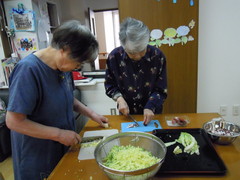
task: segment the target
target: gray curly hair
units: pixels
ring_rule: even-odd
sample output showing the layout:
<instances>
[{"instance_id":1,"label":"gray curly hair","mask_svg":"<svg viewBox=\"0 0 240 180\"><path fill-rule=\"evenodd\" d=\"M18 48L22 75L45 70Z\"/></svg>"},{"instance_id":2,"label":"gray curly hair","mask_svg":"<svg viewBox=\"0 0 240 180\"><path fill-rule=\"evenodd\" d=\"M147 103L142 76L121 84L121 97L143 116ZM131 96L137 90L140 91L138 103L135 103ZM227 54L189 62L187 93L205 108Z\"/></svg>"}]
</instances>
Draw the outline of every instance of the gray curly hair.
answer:
<instances>
[{"instance_id":1,"label":"gray curly hair","mask_svg":"<svg viewBox=\"0 0 240 180\"><path fill-rule=\"evenodd\" d=\"M133 53L137 53L142 51L147 47L149 40L150 36L150 32L148 28L143 22L133 18L128 17L121 23L120 28L119 36L120 42L124 49L129 52Z\"/></svg>"}]
</instances>

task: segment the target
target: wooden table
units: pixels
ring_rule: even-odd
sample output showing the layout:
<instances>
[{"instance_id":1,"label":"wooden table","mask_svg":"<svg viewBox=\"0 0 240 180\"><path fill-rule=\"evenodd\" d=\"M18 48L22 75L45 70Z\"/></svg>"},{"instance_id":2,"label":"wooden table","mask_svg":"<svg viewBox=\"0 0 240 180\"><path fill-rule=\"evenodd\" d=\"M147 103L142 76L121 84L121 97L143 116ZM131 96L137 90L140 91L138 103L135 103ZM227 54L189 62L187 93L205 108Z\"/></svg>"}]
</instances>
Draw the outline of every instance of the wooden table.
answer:
<instances>
[{"instance_id":1,"label":"wooden table","mask_svg":"<svg viewBox=\"0 0 240 180\"><path fill-rule=\"evenodd\" d=\"M83 160L79 161L78 156L80 145L75 146L70 148L69 152L67 152L55 168L51 174L48 178L48 180L87 180L91 179L96 180L105 180L109 179L100 169L95 161L95 159L91 160ZM240 179L240 138L237 138L233 144L229 145L220 145L214 144L214 146L219 155L222 159L227 167L227 171L226 175L220 176L203 176L175 175L171 175L160 177L155 177L151 179L172 180L190 180L194 179L225 180L236 180ZM161 124L163 129L172 129L177 127L168 127L165 121L165 116L173 115L176 116L181 115L185 115L189 117L190 123L186 128L201 128L204 123L214 118L219 117L219 114L215 113L193 113L189 114L170 114L156 115L155 119L159 120ZM126 117L119 115L114 116L105 116L109 119L110 125L110 129L116 129L120 130L121 122L130 122ZM92 121L89 121L86 126L80 134L81 136L86 131L100 130L103 129L99 125ZM140 121L144 120L142 115L134 115L136 120Z\"/></svg>"}]
</instances>

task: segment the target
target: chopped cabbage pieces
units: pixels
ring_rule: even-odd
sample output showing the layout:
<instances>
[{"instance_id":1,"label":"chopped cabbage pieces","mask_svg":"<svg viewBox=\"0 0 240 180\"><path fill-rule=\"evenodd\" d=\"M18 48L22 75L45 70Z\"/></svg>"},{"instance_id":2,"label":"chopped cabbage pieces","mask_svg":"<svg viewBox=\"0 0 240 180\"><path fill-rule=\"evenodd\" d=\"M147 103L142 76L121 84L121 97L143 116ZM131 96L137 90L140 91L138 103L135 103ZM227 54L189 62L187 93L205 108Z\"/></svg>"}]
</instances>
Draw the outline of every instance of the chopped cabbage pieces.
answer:
<instances>
[{"instance_id":1,"label":"chopped cabbage pieces","mask_svg":"<svg viewBox=\"0 0 240 180\"><path fill-rule=\"evenodd\" d=\"M165 143L165 146L168 147L176 143L176 140L172 142Z\"/></svg>"},{"instance_id":2,"label":"chopped cabbage pieces","mask_svg":"<svg viewBox=\"0 0 240 180\"><path fill-rule=\"evenodd\" d=\"M113 146L112 148L104 160L104 165L108 167L116 170L120 170L131 171L146 168L151 166L160 161L160 159L152 155L151 152L147 151L144 149L140 147L136 147L129 145L127 146Z\"/></svg>"},{"instance_id":3,"label":"chopped cabbage pieces","mask_svg":"<svg viewBox=\"0 0 240 180\"><path fill-rule=\"evenodd\" d=\"M182 149L178 146L177 145L173 151L174 154L178 154L182 153Z\"/></svg>"},{"instance_id":4,"label":"chopped cabbage pieces","mask_svg":"<svg viewBox=\"0 0 240 180\"><path fill-rule=\"evenodd\" d=\"M181 132L181 133L178 139L174 139L176 140L172 142L165 143L166 147L173 145L178 142L179 143L183 145L184 147L184 152L191 154L191 155L195 153L195 154L199 155L200 154L199 150L199 146L195 138L190 134L186 132ZM180 153L175 153L176 152L175 148L173 152L174 154L178 154ZM179 151L180 150L176 151L179 152Z\"/></svg>"},{"instance_id":5,"label":"chopped cabbage pieces","mask_svg":"<svg viewBox=\"0 0 240 180\"><path fill-rule=\"evenodd\" d=\"M186 132L181 132L181 133L178 139L177 138L177 142L181 143L184 147L184 152L191 154L191 155L195 153L195 154L199 155L200 154L199 151L199 147L197 142L195 138L190 134Z\"/></svg>"}]
</instances>

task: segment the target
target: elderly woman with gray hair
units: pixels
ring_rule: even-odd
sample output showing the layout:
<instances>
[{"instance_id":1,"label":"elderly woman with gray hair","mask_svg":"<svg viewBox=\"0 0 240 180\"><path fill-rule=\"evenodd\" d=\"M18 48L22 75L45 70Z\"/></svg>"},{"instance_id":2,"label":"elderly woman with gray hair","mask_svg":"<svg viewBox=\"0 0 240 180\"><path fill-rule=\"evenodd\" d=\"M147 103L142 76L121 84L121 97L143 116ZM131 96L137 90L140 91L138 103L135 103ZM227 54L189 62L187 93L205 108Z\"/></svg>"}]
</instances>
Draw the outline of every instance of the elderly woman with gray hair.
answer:
<instances>
[{"instance_id":1,"label":"elderly woman with gray hair","mask_svg":"<svg viewBox=\"0 0 240 180\"><path fill-rule=\"evenodd\" d=\"M54 31L51 46L33 53L22 59L15 67L10 77L10 93L7 111L7 126L11 129L12 149L12 153L14 168L14 180L41 180L47 178L59 161L67 151L70 145L74 145L80 142L81 138L75 130L76 126L73 111L75 111L87 116L100 125L104 127L104 122L108 122L107 118L95 112L76 99L73 95L74 84L71 74L72 70L80 68L83 63L87 61L94 61L98 54L98 43L89 29L76 20L72 20L64 23Z\"/></svg>"},{"instance_id":2,"label":"elderly woman with gray hair","mask_svg":"<svg viewBox=\"0 0 240 180\"><path fill-rule=\"evenodd\" d=\"M109 55L107 62L107 66L105 80L105 84L106 94L111 98L117 102L118 109L123 115L134 114L144 114L144 125L146 125L154 118L154 114L162 114L163 104L167 96L167 87L166 64L166 59L163 53L158 48L148 45L150 34L148 27L142 22L133 18L127 18L122 23L120 27L119 38L120 38L121 46L113 50Z\"/></svg>"}]
</instances>

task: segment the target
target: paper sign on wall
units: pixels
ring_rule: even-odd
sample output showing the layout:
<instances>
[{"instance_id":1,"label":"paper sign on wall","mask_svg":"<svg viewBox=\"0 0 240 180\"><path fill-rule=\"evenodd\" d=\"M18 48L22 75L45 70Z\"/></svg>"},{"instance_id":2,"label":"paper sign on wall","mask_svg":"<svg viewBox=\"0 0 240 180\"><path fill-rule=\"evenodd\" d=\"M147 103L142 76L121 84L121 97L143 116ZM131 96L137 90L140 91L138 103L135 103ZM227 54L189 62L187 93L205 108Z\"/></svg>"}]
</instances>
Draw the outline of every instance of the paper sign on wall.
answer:
<instances>
[{"instance_id":1,"label":"paper sign on wall","mask_svg":"<svg viewBox=\"0 0 240 180\"><path fill-rule=\"evenodd\" d=\"M33 51L37 50L37 45L36 38L32 37L24 37L16 39L16 44L18 52L19 51Z\"/></svg>"}]
</instances>

